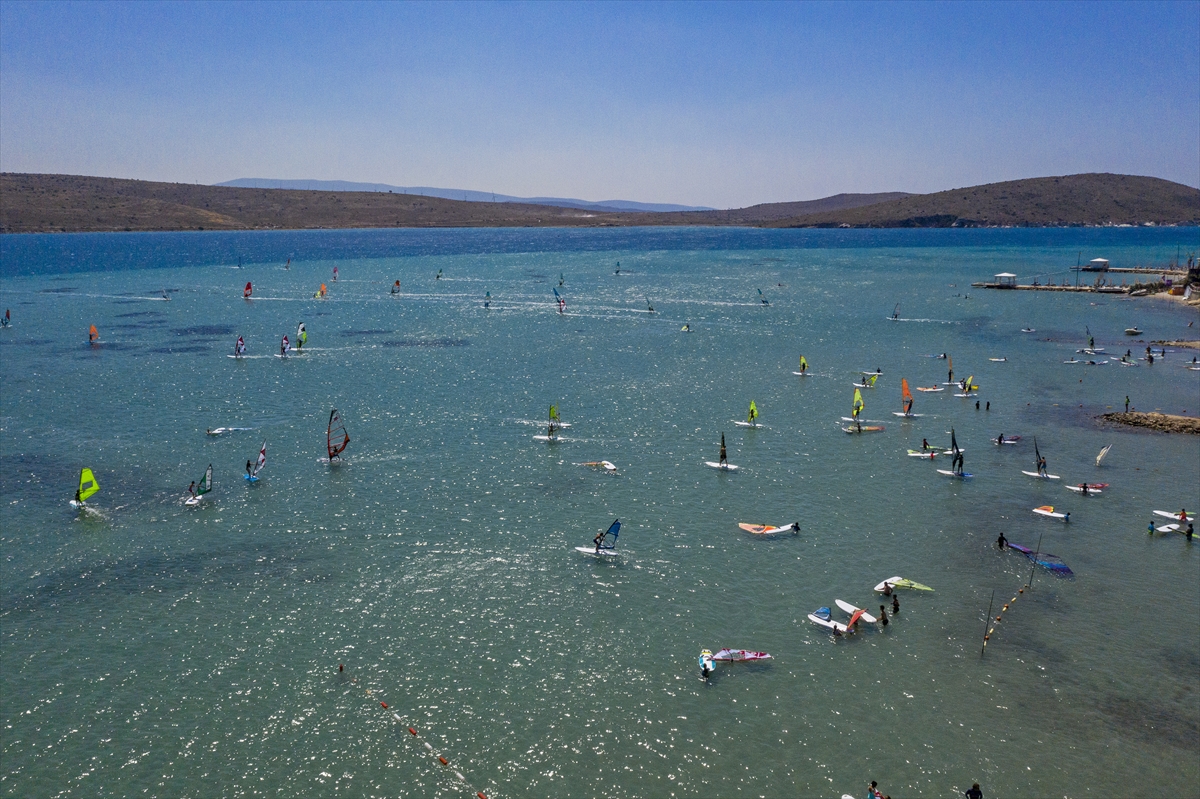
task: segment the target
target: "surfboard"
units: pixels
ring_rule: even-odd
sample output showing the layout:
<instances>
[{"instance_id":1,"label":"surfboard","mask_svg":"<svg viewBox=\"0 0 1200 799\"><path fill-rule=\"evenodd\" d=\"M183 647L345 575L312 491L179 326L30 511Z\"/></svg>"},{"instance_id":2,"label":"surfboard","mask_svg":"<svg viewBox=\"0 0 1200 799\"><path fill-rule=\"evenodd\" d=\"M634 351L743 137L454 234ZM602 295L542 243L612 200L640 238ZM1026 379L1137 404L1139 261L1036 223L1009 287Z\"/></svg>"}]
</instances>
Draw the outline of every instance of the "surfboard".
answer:
<instances>
[{"instance_id":1,"label":"surfboard","mask_svg":"<svg viewBox=\"0 0 1200 799\"><path fill-rule=\"evenodd\" d=\"M631 554L625 550L605 549L601 548L598 552L595 547L588 547L580 546L575 548L576 551L598 557L619 557L625 554Z\"/></svg>"},{"instance_id":2,"label":"surfboard","mask_svg":"<svg viewBox=\"0 0 1200 799\"><path fill-rule=\"evenodd\" d=\"M989 358L989 361L994 362L1007 362L1007 357L1004 357L1000 358Z\"/></svg>"},{"instance_id":3,"label":"surfboard","mask_svg":"<svg viewBox=\"0 0 1200 799\"><path fill-rule=\"evenodd\" d=\"M955 393L953 396L960 398L978 398L979 394L969 393Z\"/></svg>"},{"instance_id":4,"label":"surfboard","mask_svg":"<svg viewBox=\"0 0 1200 799\"><path fill-rule=\"evenodd\" d=\"M945 391L945 389L939 386L934 386L932 387L917 387L918 392L919 391L928 393L941 392Z\"/></svg>"},{"instance_id":5,"label":"surfboard","mask_svg":"<svg viewBox=\"0 0 1200 799\"><path fill-rule=\"evenodd\" d=\"M1172 523L1154 528L1157 532L1183 532L1183 529L1180 524L1176 523Z\"/></svg>"},{"instance_id":6,"label":"surfboard","mask_svg":"<svg viewBox=\"0 0 1200 799\"><path fill-rule=\"evenodd\" d=\"M738 427L756 429L765 429L765 426L757 423L753 423L744 421L732 421Z\"/></svg>"},{"instance_id":7,"label":"surfboard","mask_svg":"<svg viewBox=\"0 0 1200 799\"><path fill-rule=\"evenodd\" d=\"M808 619L813 622L821 626L831 629L835 629L843 633L847 632L848 628L844 624L831 620L822 619L814 614L808 614Z\"/></svg>"},{"instance_id":8,"label":"surfboard","mask_svg":"<svg viewBox=\"0 0 1200 799\"><path fill-rule=\"evenodd\" d=\"M739 469L738 466L730 464L722 464L718 462L706 461L705 465L711 468L724 471L735 471Z\"/></svg>"},{"instance_id":9,"label":"surfboard","mask_svg":"<svg viewBox=\"0 0 1200 799\"><path fill-rule=\"evenodd\" d=\"M937 472L944 475L960 479L973 478L973 473L963 473L959 474L949 470L938 469Z\"/></svg>"},{"instance_id":10,"label":"surfboard","mask_svg":"<svg viewBox=\"0 0 1200 799\"><path fill-rule=\"evenodd\" d=\"M925 452L911 449L907 451L908 457L917 457L921 458L934 459L938 453L935 451L931 451Z\"/></svg>"},{"instance_id":11,"label":"surfboard","mask_svg":"<svg viewBox=\"0 0 1200 799\"><path fill-rule=\"evenodd\" d=\"M198 505L201 501L201 497L190 497L185 500L184 504L188 506L193 506Z\"/></svg>"},{"instance_id":12,"label":"surfboard","mask_svg":"<svg viewBox=\"0 0 1200 799\"><path fill-rule=\"evenodd\" d=\"M850 434L870 432L875 432L884 431L886 428L882 425L862 425L861 430L855 427L842 427L843 432Z\"/></svg>"},{"instance_id":13,"label":"surfboard","mask_svg":"<svg viewBox=\"0 0 1200 799\"><path fill-rule=\"evenodd\" d=\"M739 523L739 528L748 532L759 535L767 535L777 533L794 532L799 532L792 525L778 526L748 523Z\"/></svg>"},{"instance_id":14,"label":"surfboard","mask_svg":"<svg viewBox=\"0 0 1200 799\"><path fill-rule=\"evenodd\" d=\"M1060 479L1060 476L1056 475L1045 474L1045 475L1030 471L1022 470L1022 473L1029 476L1040 479L1045 479L1056 480Z\"/></svg>"},{"instance_id":15,"label":"surfboard","mask_svg":"<svg viewBox=\"0 0 1200 799\"><path fill-rule=\"evenodd\" d=\"M550 443L558 443L565 440L558 436L536 435L532 437L535 440L542 441Z\"/></svg>"},{"instance_id":16,"label":"surfboard","mask_svg":"<svg viewBox=\"0 0 1200 799\"><path fill-rule=\"evenodd\" d=\"M836 598L835 604L844 611L852 615L856 612L862 609ZM875 623L879 620L867 612L863 611L862 615L859 617L863 620L869 623Z\"/></svg>"},{"instance_id":17,"label":"surfboard","mask_svg":"<svg viewBox=\"0 0 1200 799\"><path fill-rule=\"evenodd\" d=\"M1177 521L1179 521L1179 513L1174 513L1158 510L1154 510L1153 513L1157 515ZM1196 516L1192 515L1186 515L1186 520L1190 522L1194 522Z\"/></svg>"},{"instance_id":18,"label":"surfboard","mask_svg":"<svg viewBox=\"0 0 1200 799\"><path fill-rule=\"evenodd\" d=\"M807 376L811 373L805 372L793 371L792 374L798 376Z\"/></svg>"},{"instance_id":19,"label":"surfboard","mask_svg":"<svg viewBox=\"0 0 1200 799\"><path fill-rule=\"evenodd\" d=\"M920 414L899 412L892 412L894 416L905 418L918 418L924 416L924 414Z\"/></svg>"},{"instance_id":20,"label":"surfboard","mask_svg":"<svg viewBox=\"0 0 1200 799\"><path fill-rule=\"evenodd\" d=\"M1031 510L1036 514L1058 519L1066 519L1068 514L1061 513L1055 511L1053 506L1040 506Z\"/></svg>"},{"instance_id":21,"label":"surfboard","mask_svg":"<svg viewBox=\"0 0 1200 799\"><path fill-rule=\"evenodd\" d=\"M1087 493L1085 494L1081 486L1073 485L1063 485L1067 489L1076 492L1083 496L1090 496L1096 494L1101 494L1102 490L1097 488L1093 488L1089 485Z\"/></svg>"},{"instance_id":22,"label":"surfboard","mask_svg":"<svg viewBox=\"0 0 1200 799\"><path fill-rule=\"evenodd\" d=\"M256 482L260 480L257 476L249 475L243 475L243 479L249 482Z\"/></svg>"}]
</instances>

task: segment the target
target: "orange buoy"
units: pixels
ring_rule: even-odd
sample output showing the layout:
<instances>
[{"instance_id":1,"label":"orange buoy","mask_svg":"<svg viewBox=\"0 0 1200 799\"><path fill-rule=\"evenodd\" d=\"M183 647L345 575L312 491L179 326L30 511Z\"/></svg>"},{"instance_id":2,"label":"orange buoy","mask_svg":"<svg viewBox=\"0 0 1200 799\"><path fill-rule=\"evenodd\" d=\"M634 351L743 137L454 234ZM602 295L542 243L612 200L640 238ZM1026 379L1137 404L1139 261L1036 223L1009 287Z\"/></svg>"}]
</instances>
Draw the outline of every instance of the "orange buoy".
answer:
<instances>
[{"instance_id":1,"label":"orange buoy","mask_svg":"<svg viewBox=\"0 0 1200 799\"><path fill-rule=\"evenodd\" d=\"M409 727L408 730L413 736L417 736L417 732L411 727Z\"/></svg>"},{"instance_id":2,"label":"orange buoy","mask_svg":"<svg viewBox=\"0 0 1200 799\"><path fill-rule=\"evenodd\" d=\"M380 702L381 706L385 709L388 709L388 706L386 702Z\"/></svg>"},{"instance_id":3,"label":"orange buoy","mask_svg":"<svg viewBox=\"0 0 1200 799\"><path fill-rule=\"evenodd\" d=\"M449 765L447 760L443 757L442 756L438 756L438 760L442 763L442 765L448 766Z\"/></svg>"}]
</instances>

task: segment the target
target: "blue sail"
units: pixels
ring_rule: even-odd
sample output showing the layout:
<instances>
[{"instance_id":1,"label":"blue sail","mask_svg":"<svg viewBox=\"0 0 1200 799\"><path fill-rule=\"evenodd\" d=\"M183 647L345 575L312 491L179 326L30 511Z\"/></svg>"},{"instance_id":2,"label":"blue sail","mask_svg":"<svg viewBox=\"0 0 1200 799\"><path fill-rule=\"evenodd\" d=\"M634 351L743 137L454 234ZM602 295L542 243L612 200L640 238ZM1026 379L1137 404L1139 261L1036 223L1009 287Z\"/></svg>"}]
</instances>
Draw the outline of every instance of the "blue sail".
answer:
<instances>
[{"instance_id":1,"label":"blue sail","mask_svg":"<svg viewBox=\"0 0 1200 799\"><path fill-rule=\"evenodd\" d=\"M599 548L602 549L615 549L616 544L621 524L617 518L612 524L605 533ZM611 535L611 542L608 540Z\"/></svg>"}]
</instances>

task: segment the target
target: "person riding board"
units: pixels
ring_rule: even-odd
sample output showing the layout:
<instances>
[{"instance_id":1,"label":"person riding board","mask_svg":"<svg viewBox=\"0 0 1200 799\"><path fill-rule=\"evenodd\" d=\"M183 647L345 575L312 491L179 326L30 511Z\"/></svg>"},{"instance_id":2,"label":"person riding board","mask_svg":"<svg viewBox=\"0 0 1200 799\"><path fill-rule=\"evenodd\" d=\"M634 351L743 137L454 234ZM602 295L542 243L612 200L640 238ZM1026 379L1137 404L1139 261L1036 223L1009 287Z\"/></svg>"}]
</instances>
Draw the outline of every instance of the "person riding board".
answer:
<instances>
[{"instance_id":1,"label":"person riding board","mask_svg":"<svg viewBox=\"0 0 1200 799\"><path fill-rule=\"evenodd\" d=\"M724 434L722 431L719 459L719 464L723 467L728 467L726 444Z\"/></svg>"},{"instance_id":2,"label":"person riding board","mask_svg":"<svg viewBox=\"0 0 1200 799\"><path fill-rule=\"evenodd\" d=\"M192 481L189 486L188 491L192 499L197 497L195 489L195 481Z\"/></svg>"},{"instance_id":3,"label":"person riding board","mask_svg":"<svg viewBox=\"0 0 1200 799\"><path fill-rule=\"evenodd\" d=\"M396 280L391 290L391 294L399 294L401 287L400 281Z\"/></svg>"},{"instance_id":4,"label":"person riding board","mask_svg":"<svg viewBox=\"0 0 1200 799\"><path fill-rule=\"evenodd\" d=\"M1038 464L1037 466L1039 475L1047 476L1047 463L1045 457L1041 456L1038 460Z\"/></svg>"}]
</instances>

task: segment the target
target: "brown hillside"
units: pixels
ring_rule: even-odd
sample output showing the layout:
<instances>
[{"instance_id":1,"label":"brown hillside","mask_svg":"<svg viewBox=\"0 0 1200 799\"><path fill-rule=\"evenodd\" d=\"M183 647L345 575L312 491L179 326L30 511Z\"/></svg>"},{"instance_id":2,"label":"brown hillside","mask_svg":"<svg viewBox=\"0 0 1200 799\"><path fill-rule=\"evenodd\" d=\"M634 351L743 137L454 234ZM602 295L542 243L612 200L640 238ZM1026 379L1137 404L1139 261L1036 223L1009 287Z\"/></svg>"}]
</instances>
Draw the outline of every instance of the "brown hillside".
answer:
<instances>
[{"instance_id":1,"label":"brown hillside","mask_svg":"<svg viewBox=\"0 0 1200 799\"><path fill-rule=\"evenodd\" d=\"M879 227L1066 226L1123 224L1140 225L1145 223L1194 225L1200 222L1200 190L1157 178L1104 173L1026 179L913 196L889 202L853 209L813 214L767 223L776 227Z\"/></svg>"}]
</instances>

